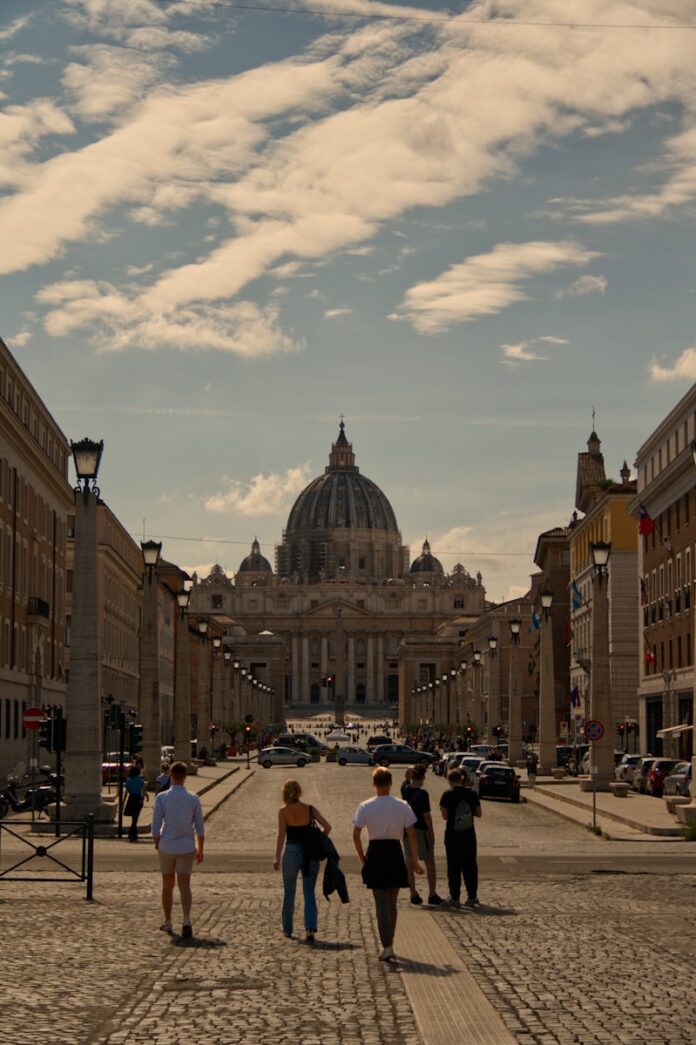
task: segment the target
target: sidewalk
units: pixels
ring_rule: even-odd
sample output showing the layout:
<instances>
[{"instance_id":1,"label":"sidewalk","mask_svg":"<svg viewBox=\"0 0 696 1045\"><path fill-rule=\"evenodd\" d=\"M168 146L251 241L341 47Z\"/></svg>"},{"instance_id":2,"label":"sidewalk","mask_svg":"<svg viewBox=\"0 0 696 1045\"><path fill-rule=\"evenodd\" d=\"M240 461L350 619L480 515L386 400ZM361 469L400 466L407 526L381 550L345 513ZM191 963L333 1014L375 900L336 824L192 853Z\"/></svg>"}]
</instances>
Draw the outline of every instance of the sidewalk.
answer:
<instances>
[{"instance_id":1,"label":"sidewalk","mask_svg":"<svg viewBox=\"0 0 696 1045\"><path fill-rule=\"evenodd\" d=\"M675 817L668 813L663 800L631 792L623 799L606 792L596 792L596 822L603 836L610 840L633 841L648 841L658 835L663 840L684 841L683 831ZM526 800L571 821L587 826L592 823L593 794L581 791L578 780L572 777L559 782L552 778L538 777L534 788L525 787L524 794Z\"/></svg>"}]
</instances>

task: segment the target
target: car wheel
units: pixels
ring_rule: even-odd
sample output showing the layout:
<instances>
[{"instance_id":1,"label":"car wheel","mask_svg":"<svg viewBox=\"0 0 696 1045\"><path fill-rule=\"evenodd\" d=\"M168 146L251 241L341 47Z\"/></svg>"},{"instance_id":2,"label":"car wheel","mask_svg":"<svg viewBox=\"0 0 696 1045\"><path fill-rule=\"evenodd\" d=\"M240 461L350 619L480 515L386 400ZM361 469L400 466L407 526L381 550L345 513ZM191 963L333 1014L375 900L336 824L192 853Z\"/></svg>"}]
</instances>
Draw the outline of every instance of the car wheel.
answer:
<instances>
[{"instance_id":1,"label":"car wheel","mask_svg":"<svg viewBox=\"0 0 696 1045\"><path fill-rule=\"evenodd\" d=\"M306 766L307 763L305 759L301 758L299 759L298 759L296 764L298 768L302 768Z\"/></svg>"},{"instance_id":2,"label":"car wheel","mask_svg":"<svg viewBox=\"0 0 696 1045\"><path fill-rule=\"evenodd\" d=\"M520 800L520 796L517 794L513 796L512 795L511 801L516 804L519 804Z\"/></svg>"},{"instance_id":3,"label":"car wheel","mask_svg":"<svg viewBox=\"0 0 696 1045\"><path fill-rule=\"evenodd\" d=\"M368 766L374 766L374 761L371 757L368 761Z\"/></svg>"},{"instance_id":4,"label":"car wheel","mask_svg":"<svg viewBox=\"0 0 696 1045\"><path fill-rule=\"evenodd\" d=\"M390 761L388 758L384 758L380 760L380 765L383 767L389 767L390 763Z\"/></svg>"},{"instance_id":5,"label":"car wheel","mask_svg":"<svg viewBox=\"0 0 696 1045\"><path fill-rule=\"evenodd\" d=\"M267 769L272 767L272 762L267 759L262 762L262 767Z\"/></svg>"},{"instance_id":6,"label":"car wheel","mask_svg":"<svg viewBox=\"0 0 696 1045\"><path fill-rule=\"evenodd\" d=\"M347 760L344 758L342 758L338 760L338 764L342 766L344 766L347 764Z\"/></svg>"}]
</instances>

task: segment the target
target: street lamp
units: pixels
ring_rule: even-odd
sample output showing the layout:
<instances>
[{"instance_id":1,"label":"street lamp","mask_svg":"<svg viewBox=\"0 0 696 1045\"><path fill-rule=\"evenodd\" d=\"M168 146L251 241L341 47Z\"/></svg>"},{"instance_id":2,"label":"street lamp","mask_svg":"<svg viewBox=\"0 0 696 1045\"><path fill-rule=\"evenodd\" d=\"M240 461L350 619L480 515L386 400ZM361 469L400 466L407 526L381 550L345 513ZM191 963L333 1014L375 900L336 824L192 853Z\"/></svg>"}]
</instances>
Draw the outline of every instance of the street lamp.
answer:
<instances>
[{"instance_id":1,"label":"street lamp","mask_svg":"<svg viewBox=\"0 0 696 1045\"><path fill-rule=\"evenodd\" d=\"M141 549L144 563L148 576L148 580L151 584L154 570L158 563L162 547L162 543L151 540L145 542L141 542Z\"/></svg>"},{"instance_id":2,"label":"street lamp","mask_svg":"<svg viewBox=\"0 0 696 1045\"><path fill-rule=\"evenodd\" d=\"M222 639L218 636L214 636L212 640L213 652L215 659L219 658L220 651L222 644Z\"/></svg>"},{"instance_id":3,"label":"street lamp","mask_svg":"<svg viewBox=\"0 0 696 1045\"><path fill-rule=\"evenodd\" d=\"M540 593L540 599L545 622L549 620L551 608L552 606L554 595L552 591L548 589L542 589Z\"/></svg>"},{"instance_id":4,"label":"street lamp","mask_svg":"<svg viewBox=\"0 0 696 1045\"><path fill-rule=\"evenodd\" d=\"M77 442L70 441L71 450L78 483L77 489L82 491L85 496L91 491L98 496L99 492L96 482L104 445L103 439L98 442L85 438Z\"/></svg>"},{"instance_id":5,"label":"street lamp","mask_svg":"<svg viewBox=\"0 0 696 1045\"><path fill-rule=\"evenodd\" d=\"M590 551L593 563L592 596L592 658L590 676L590 719L601 722L604 727L604 735L598 740L591 742L591 765L592 785L595 789L607 791L614 777L613 753L614 741L613 731L609 723L613 721L611 705L611 683L609 649L609 627L608 586L603 583L608 574L608 565L612 545L604 541L590 542Z\"/></svg>"},{"instance_id":6,"label":"street lamp","mask_svg":"<svg viewBox=\"0 0 696 1045\"><path fill-rule=\"evenodd\" d=\"M223 652L223 656L225 667L228 667L231 661L232 655L231 651L226 648Z\"/></svg>"},{"instance_id":7,"label":"street lamp","mask_svg":"<svg viewBox=\"0 0 696 1045\"><path fill-rule=\"evenodd\" d=\"M541 658L539 692L539 755L538 774L550 775L556 765L556 742L557 732L556 725L553 633L551 610L553 600L553 592L545 587L539 594L543 615L543 626L541 630Z\"/></svg>"},{"instance_id":8,"label":"street lamp","mask_svg":"<svg viewBox=\"0 0 696 1045\"><path fill-rule=\"evenodd\" d=\"M188 607L190 600L190 592L185 589L180 589L176 594L177 605L178 605L181 615L181 620L183 621L185 613Z\"/></svg>"},{"instance_id":9,"label":"street lamp","mask_svg":"<svg viewBox=\"0 0 696 1045\"><path fill-rule=\"evenodd\" d=\"M521 620L517 618L514 618L509 621L509 625L511 634L511 638L513 645L519 645L521 628Z\"/></svg>"},{"instance_id":10,"label":"street lamp","mask_svg":"<svg viewBox=\"0 0 696 1045\"><path fill-rule=\"evenodd\" d=\"M208 622L205 620L199 620L198 623L199 636L200 636L202 640L206 637L208 630Z\"/></svg>"},{"instance_id":11,"label":"street lamp","mask_svg":"<svg viewBox=\"0 0 696 1045\"><path fill-rule=\"evenodd\" d=\"M481 662L482 655L480 650L474 650L473 655L473 663L474 667L479 667Z\"/></svg>"},{"instance_id":12,"label":"street lamp","mask_svg":"<svg viewBox=\"0 0 696 1045\"><path fill-rule=\"evenodd\" d=\"M594 543L590 542L590 550L593 562L593 576L597 577L601 586L603 580L608 574L608 564L611 552L611 544L603 541L599 541Z\"/></svg>"},{"instance_id":13,"label":"street lamp","mask_svg":"<svg viewBox=\"0 0 696 1045\"><path fill-rule=\"evenodd\" d=\"M522 720L520 686L519 661L520 634L522 621L518 618L511 618L509 622L511 641L509 676L508 740L508 756L510 764L514 767L516 762L522 759Z\"/></svg>"}]
</instances>

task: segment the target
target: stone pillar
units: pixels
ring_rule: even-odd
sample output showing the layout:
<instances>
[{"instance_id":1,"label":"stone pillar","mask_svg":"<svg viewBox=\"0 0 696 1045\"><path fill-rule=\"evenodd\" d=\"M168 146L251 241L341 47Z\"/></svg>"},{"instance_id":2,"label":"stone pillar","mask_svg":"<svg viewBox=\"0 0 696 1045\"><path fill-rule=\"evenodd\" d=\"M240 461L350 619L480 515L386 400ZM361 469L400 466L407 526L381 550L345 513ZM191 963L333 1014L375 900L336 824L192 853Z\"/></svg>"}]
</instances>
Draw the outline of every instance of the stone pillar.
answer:
<instances>
[{"instance_id":1,"label":"stone pillar","mask_svg":"<svg viewBox=\"0 0 696 1045\"><path fill-rule=\"evenodd\" d=\"M309 703L311 698L310 689L310 656L309 637L305 632L301 639L301 661L302 665L301 672L301 681L303 697L303 702Z\"/></svg>"},{"instance_id":2,"label":"stone pillar","mask_svg":"<svg viewBox=\"0 0 696 1045\"><path fill-rule=\"evenodd\" d=\"M188 613L179 611L176 621L175 634L174 723L174 758L188 763L191 757L191 717Z\"/></svg>"},{"instance_id":3,"label":"stone pillar","mask_svg":"<svg viewBox=\"0 0 696 1045\"><path fill-rule=\"evenodd\" d=\"M499 712L499 694L498 675L497 652L489 649L488 656L488 708L486 738L487 743L495 743L495 738L493 734L493 728L499 724L500 713Z\"/></svg>"},{"instance_id":4,"label":"stone pillar","mask_svg":"<svg viewBox=\"0 0 696 1045\"><path fill-rule=\"evenodd\" d=\"M300 642L299 635L293 633L291 643L291 700L292 704L296 705L302 702L301 681Z\"/></svg>"},{"instance_id":5,"label":"stone pillar","mask_svg":"<svg viewBox=\"0 0 696 1045\"><path fill-rule=\"evenodd\" d=\"M374 673L374 661L375 643L373 634L368 634L366 642L366 704L371 704L374 699L375 684Z\"/></svg>"},{"instance_id":6,"label":"stone pillar","mask_svg":"<svg viewBox=\"0 0 696 1045\"><path fill-rule=\"evenodd\" d=\"M520 668L519 664L520 654L519 641L515 642L513 638L510 650L509 706L508 715L508 759L513 768L517 761L522 760L522 721L520 679Z\"/></svg>"},{"instance_id":7,"label":"stone pillar","mask_svg":"<svg viewBox=\"0 0 696 1045\"><path fill-rule=\"evenodd\" d=\"M348 662L347 666L345 691L346 699L346 704L351 704L355 703L356 683L355 639L354 633L350 633L348 637Z\"/></svg>"},{"instance_id":8,"label":"stone pillar","mask_svg":"<svg viewBox=\"0 0 696 1045\"><path fill-rule=\"evenodd\" d=\"M552 769L556 767L556 733L553 631L551 614L547 614L541 625L539 703L539 760L537 771L539 775L551 775Z\"/></svg>"},{"instance_id":9,"label":"stone pillar","mask_svg":"<svg viewBox=\"0 0 696 1045\"><path fill-rule=\"evenodd\" d=\"M77 491L75 503L75 549L73 579L70 671L66 705L65 798L67 808L66 819L81 820L93 813L97 822L113 821L115 807L103 802L101 796L101 759L102 737L101 706L101 666L98 637L99 622L98 573L97 494Z\"/></svg>"},{"instance_id":10,"label":"stone pillar","mask_svg":"<svg viewBox=\"0 0 696 1045\"><path fill-rule=\"evenodd\" d=\"M338 605L336 611L336 640L335 661L336 667L335 671L334 694L335 706L334 710L336 724L344 725L345 716L345 637L343 628L342 609Z\"/></svg>"},{"instance_id":11,"label":"stone pillar","mask_svg":"<svg viewBox=\"0 0 696 1045\"><path fill-rule=\"evenodd\" d=\"M598 741L592 743L592 763L594 771L595 789L605 791L609 790L609 783L615 779L613 758L614 740L614 726L611 705L611 695L609 661L608 581L608 580L599 573L592 578L592 655L590 681L590 719L601 721L604 727L604 736Z\"/></svg>"},{"instance_id":12,"label":"stone pillar","mask_svg":"<svg viewBox=\"0 0 696 1045\"><path fill-rule=\"evenodd\" d=\"M375 683L375 701L383 704L385 696L384 657L384 636L380 633L377 637L376 648Z\"/></svg>"},{"instance_id":13,"label":"stone pillar","mask_svg":"<svg viewBox=\"0 0 696 1045\"><path fill-rule=\"evenodd\" d=\"M159 585L156 567L146 571L143 583L143 600L141 624L139 717L143 727L143 758L145 765L145 774L148 780L148 789L154 789L161 762L161 732L159 670L160 665L159 650ZM208 723L206 719L203 735L208 746ZM199 722L199 741L201 735Z\"/></svg>"},{"instance_id":14,"label":"stone pillar","mask_svg":"<svg viewBox=\"0 0 696 1045\"><path fill-rule=\"evenodd\" d=\"M320 670L322 678L329 673L328 662L328 636L324 634L321 637Z\"/></svg>"}]
</instances>

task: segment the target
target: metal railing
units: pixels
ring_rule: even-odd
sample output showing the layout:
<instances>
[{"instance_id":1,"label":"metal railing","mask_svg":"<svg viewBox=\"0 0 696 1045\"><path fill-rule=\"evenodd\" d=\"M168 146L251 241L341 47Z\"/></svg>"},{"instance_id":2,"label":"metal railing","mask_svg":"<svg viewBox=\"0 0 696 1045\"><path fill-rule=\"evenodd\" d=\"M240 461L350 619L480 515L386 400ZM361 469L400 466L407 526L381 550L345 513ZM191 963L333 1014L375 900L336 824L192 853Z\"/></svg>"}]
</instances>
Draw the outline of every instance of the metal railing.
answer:
<instances>
[{"instance_id":1,"label":"metal railing","mask_svg":"<svg viewBox=\"0 0 696 1045\"><path fill-rule=\"evenodd\" d=\"M86 901L93 901L94 849L94 817L92 813L85 821L63 822L61 826L66 831L48 844L38 844L13 828L27 825L26 821L0 821L0 881L21 882L57 883L86 882ZM81 837L82 841L80 866L79 870L62 861L53 852L57 846L69 839ZM31 852L8 867L3 867L2 839L4 833L17 839L29 848ZM32 876L14 873L28 865L33 860L46 861L65 872L59 876L38 871Z\"/></svg>"}]
</instances>

